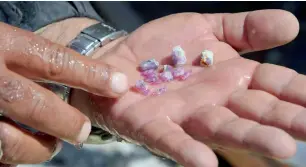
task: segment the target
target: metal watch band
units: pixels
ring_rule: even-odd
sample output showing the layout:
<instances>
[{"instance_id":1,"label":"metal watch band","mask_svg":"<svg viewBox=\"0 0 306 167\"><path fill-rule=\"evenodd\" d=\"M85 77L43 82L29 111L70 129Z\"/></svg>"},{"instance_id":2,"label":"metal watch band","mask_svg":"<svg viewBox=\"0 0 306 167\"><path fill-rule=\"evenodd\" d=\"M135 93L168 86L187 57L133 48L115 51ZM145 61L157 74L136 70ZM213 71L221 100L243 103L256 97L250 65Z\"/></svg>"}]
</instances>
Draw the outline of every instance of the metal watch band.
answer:
<instances>
[{"instance_id":1,"label":"metal watch band","mask_svg":"<svg viewBox=\"0 0 306 167\"><path fill-rule=\"evenodd\" d=\"M107 25L103 23L99 23L94 25L93 25L85 29L73 40L69 43L68 47L69 47L74 50L83 55L88 56L97 48L105 45L112 41L117 39L128 34L126 31L122 30L118 31L110 26Z\"/></svg>"}]
</instances>

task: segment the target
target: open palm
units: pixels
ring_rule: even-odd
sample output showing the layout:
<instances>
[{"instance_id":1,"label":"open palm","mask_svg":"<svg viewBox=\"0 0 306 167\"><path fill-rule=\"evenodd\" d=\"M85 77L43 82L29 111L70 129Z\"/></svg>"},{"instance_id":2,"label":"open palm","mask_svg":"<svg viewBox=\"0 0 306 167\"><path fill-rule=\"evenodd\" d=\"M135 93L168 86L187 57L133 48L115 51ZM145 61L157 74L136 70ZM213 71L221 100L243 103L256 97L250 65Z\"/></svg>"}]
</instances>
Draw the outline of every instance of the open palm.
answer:
<instances>
[{"instance_id":1,"label":"open palm","mask_svg":"<svg viewBox=\"0 0 306 167\"><path fill-rule=\"evenodd\" d=\"M144 96L138 93L131 91L119 99L112 99L95 96L91 96L91 104L89 108L76 104L75 105L82 110L90 111L89 116L99 125L148 147L154 151L159 150L185 166L192 167L207 167L218 166L216 157L209 147L216 147L233 148L239 150L247 150L278 158L286 158L292 156L296 150L295 141L290 135L304 140L306 136L306 112L305 107L306 91L305 87L306 77L286 68L268 64L263 64L240 57L239 52L248 52L272 48L287 43L294 39L298 31L298 23L294 16L286 12L278 10L266 10L234 14L204 14L186 13L173 15L153 21L139 28L128 37L118 42L99 59L115 66L129 75L130 85L133 86L141 77L137 69L139 63L150 58L154 58L163 64L171 63L169 58L173 46L180 45L186 51L188 61L186 67L193 70L192 75L185 81L176 81L166 84L168 91L160 96ZM215 57L214 66L207 68L197 66L200 54L203 49L213 50ZM79 91L76 95L87 93Z\"/></svg>"}]
</instances>

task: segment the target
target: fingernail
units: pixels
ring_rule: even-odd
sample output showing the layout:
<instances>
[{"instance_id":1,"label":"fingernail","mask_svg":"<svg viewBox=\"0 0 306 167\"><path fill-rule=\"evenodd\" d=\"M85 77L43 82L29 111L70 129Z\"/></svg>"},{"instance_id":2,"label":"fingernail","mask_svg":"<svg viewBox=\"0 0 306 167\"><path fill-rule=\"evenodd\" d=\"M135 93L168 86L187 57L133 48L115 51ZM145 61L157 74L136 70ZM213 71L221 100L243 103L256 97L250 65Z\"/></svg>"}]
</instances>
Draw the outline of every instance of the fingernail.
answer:
<instances>
[{"instance_id":1,"label":"fingernail","mask_svg":"<svg viewBox=\"0 0 306 167\"><path fill-rule=\"evenodd\" d=\"M56 145L56 147L50 159L51 160L60 152L63 146L63 145L62 141L58 139Z\"/></svg>"},{"instance_id":2,"label":"fingernail","mask_svg":"<svg viewBox=\"0 0 306 167\"><path fill-rule=\"evenodd\" d=\"M87 140L88 137L91 131L91 122L89 121L85 121L85 122L77 138L77 143L82 143Z\"/></svg>"},{"instance_id":3,"label":"fingernail","mask_svg":"<svg viewBox=\"0 0 306 167\"><path fill-rule=\"evenodd\" d=\"M120 94L126 92L128 88L128 80L126 75L122 73L118 72L114 72L111 77L110 86L113 92Z\"/></svg>"}]
</instances>

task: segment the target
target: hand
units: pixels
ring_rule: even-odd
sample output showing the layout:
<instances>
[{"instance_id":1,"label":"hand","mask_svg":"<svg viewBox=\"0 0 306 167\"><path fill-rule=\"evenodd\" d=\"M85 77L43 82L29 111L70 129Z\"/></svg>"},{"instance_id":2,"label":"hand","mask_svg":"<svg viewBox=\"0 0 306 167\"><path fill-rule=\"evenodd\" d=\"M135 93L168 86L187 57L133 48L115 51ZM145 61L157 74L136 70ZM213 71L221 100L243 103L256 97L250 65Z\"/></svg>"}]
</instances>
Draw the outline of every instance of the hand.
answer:
<instances>
[{"instance_id":1,"label":"hand","mask_svg":"<svg viewBox=\"0 0 306 167\"><path fill-rule=\"evenodd\" d=\"M64 84L77 88L88 91L95 94L110 97L118 97L127 91L127 79L125 75L112 66L102 63L98 63L88 58L82 56L71 50L28 32L0 23L0 109L5 117L0 117L0 142L1 146L0 153L2 163L14 164L21 163L39 163L47 160L60 151L61 147L61 143L57 138L65 140L73 144L84 142L87 138L91 129L91 122L86 116L73 107L67 104L50 91L38 85L30 80L47 80ZM33 134L21 128L15 123L12 120L25 124L41 132ZM27 153L30 149L33 153Z\"/></svg>"},{"instance_id":2,"label":"hand","mask_svg":"<svg viewBox=\"0 0 306 167\"><path fill-rule=\"evenodd\" d=\"M81 91L75 91L72 98L72 104L84 112L99 125L148 147L154 151L158 150L168 155L183 165L190 167L210 167L217 166L217 159L210 147L220 147L257 152L269 156L279 158L287 158L293 156L296 150L295 140L289 135L302 139L306 139L306 112L305 108L306 91L305 87L306 77L290 69L270 64L263 64L240 57L239 52L249 52L272 48L288 43L296 37L299 29L298 21L292 14L279 10L265 10L259 11L231 14L203 14L187 13L168 16L149 23L139 28L127 38L118 42L101 57L99 59L115 66L128 74L131 87L141 78L137 69L139 63L150 58L154 58L164 64L168 64L172 47L180 45L185 49L188 60L188 68L192 68L193 74L185 82L172 82L167 85L168 90L165 94L155 97L149 97L130 91L122 97L117 99L112 99L89 95ZM198 61L199 55L203 49L208 49L213 51L215 55L215 66L210 68L202 68L193 64ZM101 56L97 53L95 57Z\"/></svg>"}]
</instances>

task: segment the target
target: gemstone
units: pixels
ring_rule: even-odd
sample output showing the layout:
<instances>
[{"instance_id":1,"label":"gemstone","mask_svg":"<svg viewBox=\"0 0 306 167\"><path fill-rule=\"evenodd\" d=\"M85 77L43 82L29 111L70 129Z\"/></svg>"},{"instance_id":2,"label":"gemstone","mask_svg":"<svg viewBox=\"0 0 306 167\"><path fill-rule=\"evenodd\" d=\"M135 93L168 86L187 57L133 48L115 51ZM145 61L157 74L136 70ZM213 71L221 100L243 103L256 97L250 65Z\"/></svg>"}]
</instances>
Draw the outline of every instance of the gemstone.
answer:
<instances>
[{"instance_id":1,"label":"gemstone","mask_svg":"<svg viewBox=\"0 0 306 167\"><path fill-rule=\"evenodd\" d=\"M169 82L173 80L173 76L171 71L165 71L161 73L160 74L160 79L164 82Z\"/></svg>"},{"instance_id":2,"label":"gemstone","mask_svg":"<svg viewBox=\"0 0 306 167\"><path fill-rule=\"evenodd\" d=\"M149 70L153 69L154 70L158 68L159 64L155 59L148 59L150 60L143 61L140 65L140 70L143 71Z\"/></svg>"},{"instance_id":3,"label":"gemstone","mask_svg":"<svg viewBox=\"0 0 306 167\"><path fill-rule=\"evenodd\" d=\"M172 71L173 76L174 78L178 78L183 75L184 75L185 71L184 68L180 67L176 67L178 68L174 68Z\"/></svg>"},{"instance_id":4,"label":"gemstone","mask_svg":"<svg viewBox=\"0 0 306 167\"><path fill-rule=\"evenodd\" d=\"M202 53L200 63L201 66L209 66L213 65L213 60L214 56L213 52L208 50L204 50Z\"/></svg>"},{"instance_id":5,"label":"gemstone","mask_svg":"<svg viewBox=\"0 0 306 167\"><path fill-rule=\"evenodd\" d=\"M148 85L142 80L138 80L135 85L135 87L137 90L138 91L143 94L146 95L148 95L150 92Z\"/></svg>"},{"instance_id":6,"label":"gemstone","mask_svg":"<svg viewBox=\"0 0 306 167\"><path fill-rule=\"evenodd\" d=\"M159 76L157 72L153 72L155 73L151 73L148 75L144 76L144 81L151 84L157 84L161 83L160 78L159 80Z\"/></svg>"},{"instance_id":7,"label":"gemstone","mask_svg":"<svg viewBox=\"0 0 306 167\"><path fill-rule=\"evenodd\" d=\"M141 72L141 75L145 77L148 76L155 75L156 71L153 69L149 69L151 70L148 70Z\"/></svg>"},{"instance_id":8,"label":"gemstone","mask_svg":"<svg viewBox=\"0 0 306 167\"><path fill-rule=\"evenodd\" d=\"M158 76L158 75L154 76L151 76L144 79L145 82L152 84L157 84L161 83L161 81Z\"/></svg>"},{"instance_id":9,"label":"gemstone","mask_svg":"<svg viewBox=\"0 0 306 167\"><path fill-rule=\"evenodd\" d=\"M187 59L185 55L185 51L179 46L177 46L173 48L172 53L172 60L174 65L176 66L180 66L186 64L187 60Z\"/></svg>"}]
</instances>

